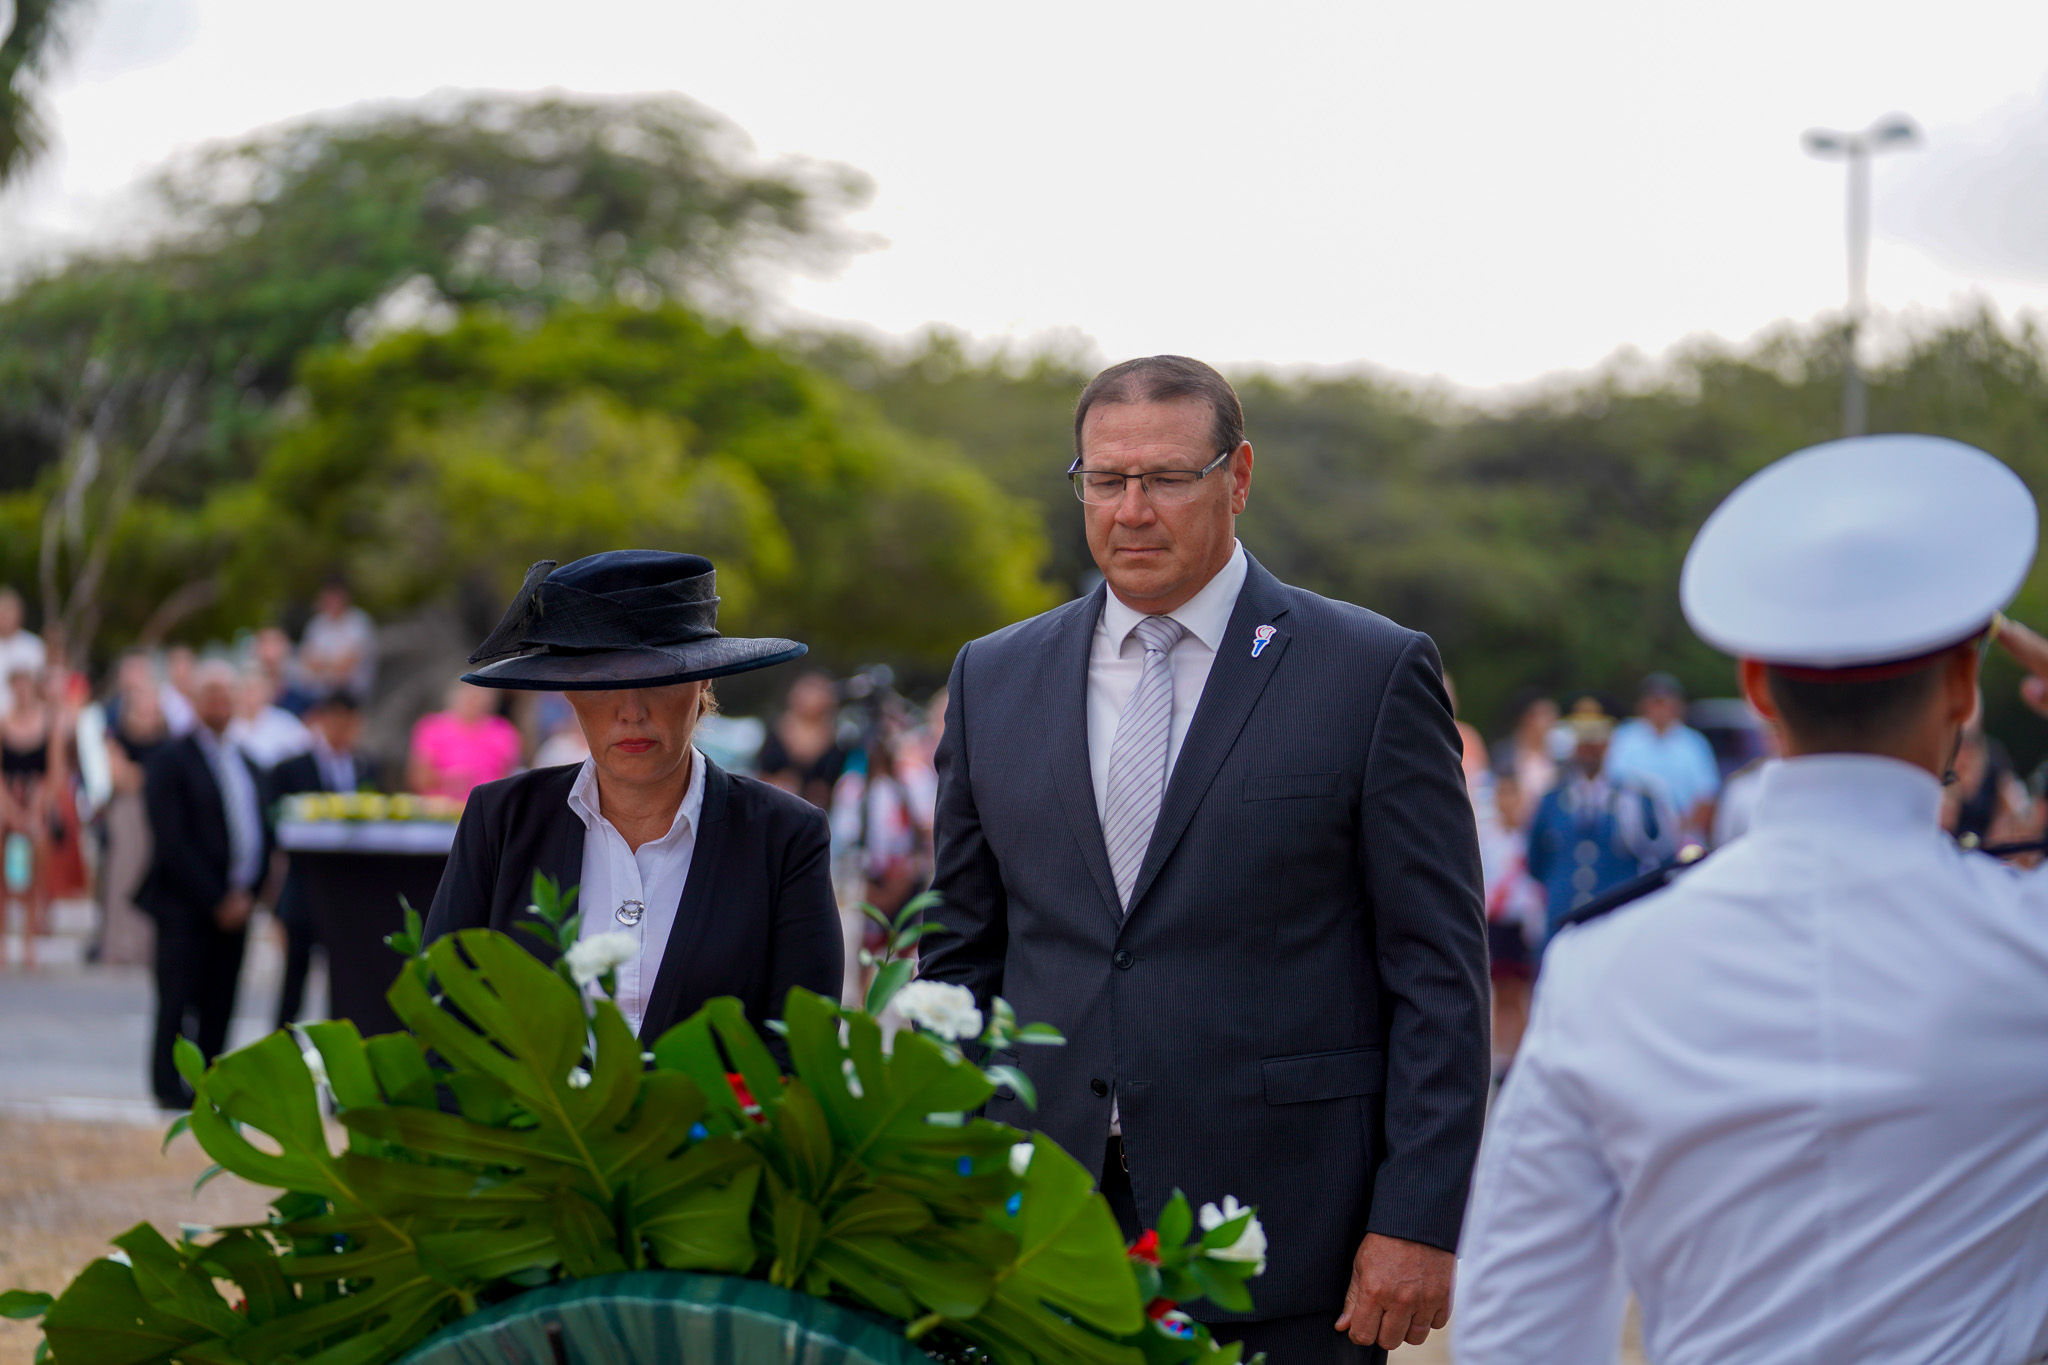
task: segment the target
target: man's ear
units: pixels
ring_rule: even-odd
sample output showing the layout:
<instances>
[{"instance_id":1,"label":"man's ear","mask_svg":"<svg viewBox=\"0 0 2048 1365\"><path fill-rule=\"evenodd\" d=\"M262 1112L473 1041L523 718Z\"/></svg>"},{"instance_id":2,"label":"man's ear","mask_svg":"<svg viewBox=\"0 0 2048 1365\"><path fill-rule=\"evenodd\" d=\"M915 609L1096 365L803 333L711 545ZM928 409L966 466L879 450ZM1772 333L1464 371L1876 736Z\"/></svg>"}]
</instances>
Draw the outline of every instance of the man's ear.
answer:
<instances>
[{"instance_id":1,"label":"man's ear","mask_svg":"<svg viewBox=\"0 0 2048 1365\"><path fill-rule=\"evenodd\" d=\"M1243 441L1240 445L1229 466L1231 481L1231 503L1233 515L1240 515L1245 511L1248 501L1254 455L1250 441Z\"/></svg>"},{"instance_id":2,"label":"man's ear","mask_svg":"<svg viewBox=\"0 0 2048 1365\"><path fill-rule=\"evenodd\" d=\"M1768 687L1768 666L1760 660L1745 658L1738 661L1737 674L1741 690L1751 706L1772 726L1781 726L1782 721Z\"/></svg>"},{"instance_id":3,"label":"man's ear","mask_svg":"<svg viewBox=\"0 0 2048 1365\"><path fill-rule=\"evenodd\" d=\"M1965 726L1977 718L1982 702L1980 687L1980 653L1974 642L1956 647L1944 669L1943 687L1945 716L1952 723Z\"/></svg>"}]
</instances>

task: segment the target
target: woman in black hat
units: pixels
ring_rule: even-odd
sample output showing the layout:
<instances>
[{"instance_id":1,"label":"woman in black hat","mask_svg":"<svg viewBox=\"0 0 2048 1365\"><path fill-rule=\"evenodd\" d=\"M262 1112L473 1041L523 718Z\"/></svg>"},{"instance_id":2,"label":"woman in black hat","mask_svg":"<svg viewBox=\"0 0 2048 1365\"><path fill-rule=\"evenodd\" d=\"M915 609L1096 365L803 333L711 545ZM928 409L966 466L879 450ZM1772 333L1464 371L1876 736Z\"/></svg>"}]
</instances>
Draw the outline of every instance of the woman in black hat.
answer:
<instances>
[{"instance_id":1,"label":"woman in black hat","mask_svg":"<svg viewBox=\"0 0 2048 1365\"><path fill-rule=\"evenodd\" d=\"M463 680L484 687L565 692L576 712L592 752L582 764L536 770L478 787L470 796L426 924L427 939L475 926L507 931L527 915L536 871L579 890L582 938L613 932L631 937L632 955L617 968L617 1001L640 1038L651 1041L717 995L738 996L755 1022L779 1016L792 985L836 999L841 987L844 947L829 875L829 830L823 813L776 787L725 772L690 745L695 724L711 705L708 680L797 658L807 647L789 640L720 637L713 565L700 556L632 549L595 555L559 568L550 560L535 564L502 622L469 661L479 666ZM550 956L530 934L513 937Z\"/></svg>"}]
</instances>

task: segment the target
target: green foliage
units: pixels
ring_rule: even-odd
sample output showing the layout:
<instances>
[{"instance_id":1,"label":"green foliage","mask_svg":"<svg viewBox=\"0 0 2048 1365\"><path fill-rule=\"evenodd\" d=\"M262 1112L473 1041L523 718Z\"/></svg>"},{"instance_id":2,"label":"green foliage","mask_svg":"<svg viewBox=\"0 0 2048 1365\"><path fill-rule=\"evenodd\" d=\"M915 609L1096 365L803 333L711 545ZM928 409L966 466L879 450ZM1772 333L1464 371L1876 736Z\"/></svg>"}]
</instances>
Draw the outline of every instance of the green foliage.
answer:
<instances>
[{"instance_id":1,"label":"green foliage","mask_svg":"<svg viewBox=\"0 0 2048 1365\"><path fill-rule=\"evenodd\" d=\"M36 1318L42 1316L54 1300L52 1295L16 1289L0 1291L0 1317L18 1320Z\"/></svg>"},{"instance_id":2,"label":"green foliage","mask_svg":"<svg viewBox=\"0 0 2048 1365\"><path fill-rule=\"evenodd\" d=\"M64 47L63 12L78 7L69 0L13 0L9 7L11 23L0 35L0 187L9 183L48 147L48 134L37 98L41 86Z\"/></svg>"},{"instance_id":3,"label":"green foliage","mask_svg":"<svg viewBox=\"0 0 2048 1365\"><path fill-rule=\"evenodd\" d=\"M1154 1365L1240 1358L1198 1328L1154 1326L1144 1309L1163 1272L1131 1258L1087 1171L1048 1140L966 1115L990 1098L996 1083L951 1047L906 1029L887 1052L877 1020L797 989L787 1000L786 1038L795 1073L785 1077L734 999L718 999L658 1040L648 1058L611 1000L588 1001L570 978L504 935L477 929L442 938L409 958L388 998L411 1032L363 1039L346 1020L306 1026L303 1045L281 1031L206 1066L188 1042L177 1061L197 1092L188 1131L227 1172L282 1190L266 1223L196 1232L174 1245L143 1223L115 1240L122 1256L95 1261L57 1298L10 1290L0 1313L40 1318L57 1365L378 1365L479 1306L555 1280L653 1268L759 1275L780 1286L851 1301L903 1322L911 1339L971 1344L1000 1365ZM1205 1287L1223 1303L1243 1305L1242 1266L1208 1257L1243 1221L1189 1242L1189 1227L1169 1228L1175 1288ZM536 880L535 915L556 948L575 941L573 894ZM348 1137L332 1151L321 1113L322 1087ZM399 946L417 947L418 917L410 913Z\"/></svg>"},{"instance_id":4,"label":"green foliage","mask_svg":"<svg viewBox=\"0 0 2048 1365\"><path fill-rule=\"evenodd\" d=\"M1620 356L1603 371L1500 402L1472 403L1373 376L1237 376L1256 456L1251 503L1238 528L1247 547L1284 580L1375 609L1434 635L1457 682L1465 715L1490 731L1517 689L1601 687L1628 698L1646 671L1675 670L1697 695L1730 695L1732 664L1693 638L1677 606L1678 565L1705 515L1746 476L1783 455L1840 434L1839 333L1786 327L1752 345L1696 344L1655 364ZM889 420L919 435L951 442L1015 498L1032 502L1046 518L1055 581L1070 588L1088 568L1079 506L1057 476L1071 457L1071 406L1095 366L1063 353L975 360L942 334L900 357L844 339L816 340L804 353L873 397ZM2038 492L2048 490L2048 343L2031 324L2009 329L1986 314L1962 316L1907 336L1869 375L1871 430L1928 432L1977 444L2007 462ZM1997 662L1987 686L1990 725L2030 761L2048 752L2048 728L2017 704L2011 672ZM2015 615L2048 618L2048 565L2023 590Z\"/></svg>"},{"instance_id":5,"label":"green foliage","mask_svg":"<svg viewBox=\"0 0 2048 1365\"><path fill-rule=\"evenodd\" d=\"M704 551L720 564L721 627L742 634L792 634L838 665L879 658L940 671L963 640L1048 604L1035 573L1043 548L1029 517L955 456L892 433L828 379L683 309L563 308L533 327L479 311L444 333L408 332L367 349L325 351L304 367L306 414L276 445L258 483L264 514L224 573L237 601L265 601L287 585L309 588L325 566L344 563L373 610L399 610L467 581L490 601L508 596L529 563L640 543Z\"/></svg>"},{"instance_id":6,"label":"green foliage","mask_svg":"<svg viewBox=\"0 0 2048 1365\"><path fill-rule=\"evenodd\" d=\"M1052 349L1026 355L1004 352L979 361L970 357L962 337L936 328L908 356L892 359L865 342L843 335L815 335L795 341L797 353L873 399L892 423L918 435L954 443L1009 494L1039 514L1050 544L1045 577L1064 595L1073 593L1094 571L1072 486L1062 477L1071 457L1072 413L1079 394L1098 367L1079 349Z\"/></svg>"},{"instance_id":7,"label":"green foliage","mask_svg":"<svg viewBox=\"0 0 2048 1365\"><path fill-rule=\"evenodd\" d=\"M822 262L847 249L835 217L866 191L851 172L797 164L758 165L733 129L681 97L585 101L482 96L304 122L201 152L158 177L152 196L166 233L137 251L76 256L22 282L0 301L0 580L41 585L45 610L78 644L103 626L117 644L179 624L214 633L248 624L275 607L274 592L246 601L217 577L222 564L272 510L249 496L305 355L406 323L431 325L455 308L498 305L530 318L567 301L682 301L731 308L745 299L756 262ZM0 96L21 43L32 53L51 0L29 0L14 39L0 49ZM42 510L58 502L67 509L62 527L45 527ZM0 178L4 178L7 104L0 98ZM106 573L88 571L95 554L112 557Z\"/></svg>"},{"instance_id":8,"label":"green foliage","mask_svg":"<svg viewBox=\"0 0 2048 1365\"><path fill-rule=\"evenodd\" d=\"M875 971L864 1001L865 1012L879 1018L895 996L914 974L916 965L915 946L925 936L942 928L937 922L924 922L925 913L940 904L941 898L937 892L927 891L911 899L893 917L865 902L859 908L864 916L874 922L886 935L882 949L878 954L864 947L860 951L861 964Z\"/></svg>"},{"instance_id":9,"label":"green foliage","mask_svg":"<svg viewBox=\"0 0 2048 1365\"><path fill-rule=\"evenodd\" d=\"M938 892L928 891L911 899L892 917L865 902L858 908L885 932L881 952L860 949L861 964L874 970L864 1003L866 1014L879 1018L910 981L916 970L915 945L926 935L942 930L942 925L924 917L942 902ZM1066 1038L1052 1025L1036 1023L1019 1027L1013 1008L1002 996L993 997L986 1025L973 1040L984 1054L1010 1052L1020 1045L1063 1046ZM984 1075L993 1085L1009 1087L1028 1108L1036 1110L1036 1088L1024 1071L1010 1064L985 1066ZM961 1054L951 1038L937 1043L949 1060L958 1060ZM942 987L962 994L963 1000L972 1000L963 987ZM922 1026L923 1021L913 1018L910 1022Z\"/></svg>"}]
</instances>

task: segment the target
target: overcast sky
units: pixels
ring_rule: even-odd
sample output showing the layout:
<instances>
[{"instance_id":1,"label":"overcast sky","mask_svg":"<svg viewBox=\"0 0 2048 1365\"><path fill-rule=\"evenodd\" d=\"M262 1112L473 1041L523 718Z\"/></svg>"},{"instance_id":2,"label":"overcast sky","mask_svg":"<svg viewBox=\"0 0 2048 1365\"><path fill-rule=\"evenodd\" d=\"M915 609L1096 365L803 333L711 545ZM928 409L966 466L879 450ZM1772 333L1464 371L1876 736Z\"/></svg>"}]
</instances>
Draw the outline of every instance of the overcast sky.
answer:
<instances>
[{"instance_id":1,"label":"overcast sky","mask_svg":"<svg viewBox=\"0 0 2048 1365\"><path fill-rule=\"evenodd\" d=\"M53 101L60 149L27 182L0 197L0 253L95 229L113 217L123 188L178 148L325 109L459 88L686 93L735 121L765 153L841 161L873 176L877 193L855 224L881 243L830 278L791 282L788 308L897 335L944 323L987 341L1082 335L1107 359L1171 349L1224 364L1372 366L1482 388L1592 365L1624 346L1655 354L1697 332L1741 340L1780 318L1806 319L1838 306L1844 291L1841 167L1805 157L1798 135L1817 123L1851 128L1898 109L1928 129L1926 148L1880 161L1871 298L1896 321L1990 299L2008 313L2048 305L2048 5L2033 3L1682 4L1176 3L779 3L775 0L584 0L569 6L518 0L100 0Z\"/></svg>"}]
</instances>

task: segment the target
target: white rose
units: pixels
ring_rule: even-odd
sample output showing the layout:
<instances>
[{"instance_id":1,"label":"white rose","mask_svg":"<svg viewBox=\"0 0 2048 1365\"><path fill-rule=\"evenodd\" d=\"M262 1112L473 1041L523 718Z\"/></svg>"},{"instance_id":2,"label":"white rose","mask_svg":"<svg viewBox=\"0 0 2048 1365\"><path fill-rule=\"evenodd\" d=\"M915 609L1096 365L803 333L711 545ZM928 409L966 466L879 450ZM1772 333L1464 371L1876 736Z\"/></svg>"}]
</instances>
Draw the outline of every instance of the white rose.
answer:
<instances>
[{"instance_id":1,"label":"white rose","mask_svg":"<svg viewBox=\"0 0 2048 1365\"><path fill-rule=\"evenodd\" d=\"M586 987L608 972L633 959L639 951L638 937L632 933L614 931L580 938L563 956L572 978L579 987Z\"/></svg>"},{"instance_id":2,"label":"white rose","mask_svg":"<svg viewBox=\"0 0 2048 1365\"><path fill-rule=\"evenodd\" d=\"M855 1063L851 1057L842 1058L842 1071L847 1089L851 1097L857 1100L864 1097L864 1092Z\"/></svg>"},{"instance_id":3,"label":"white rose","mask_svg":"<svg viewBox=\"0 0 2048 1365\"><path fill-rule=\"evenodd\" d=\"M566 1078L569 1088L579 1090L588 1088L592 1080L592 1075L587 1069L579 1066L573 1068Z\"/></svg>"},{"instance_id":4,"label":"white rose","mask_svg":"<svg viewBox=\"0 0 2048 1365\"><path fill-rule=\"evenodd\" d=\"M1264 1273L1268 1247L1267 1240L1260 1221L1254 1215L1245 1224L1235 1242L1229 1246L1210 1250L1205 1253L1209 1258L1227 1261L1256 1263L1258 1269L1253 1273ZM1226 1195L1221 1208L1214 1204L1204 1204L1198 1212L1198 1221L1205 1232L1221 1227L1250 1212L1232 1196Z\"/></svg>"},{"instance_id":5,"label":"white rose","mask_svg":"<svg viewBox=\"0 0 2048 1365\"><path fill-rule=\"evenodd\" d=\"M1026 1176L1035 1151L1034 1143L1022 1142L1011 1146L1008 1157L1009 1169L1020 1179Z\"/></svg>"},{"instance_id":6,"label":"white rose","mask_svg":"<svg viewBox=\"0 0 2048 1365\"><path fill-rule=\"evenodd\" d=\"M958 985L926 980L916 980L904 985L894 998L893 1004L903 1017L920 1028L950 1041L979 1037L983 1028L982 1012L975 1006L972 991Z\"/></svg>"}]
</instances>

